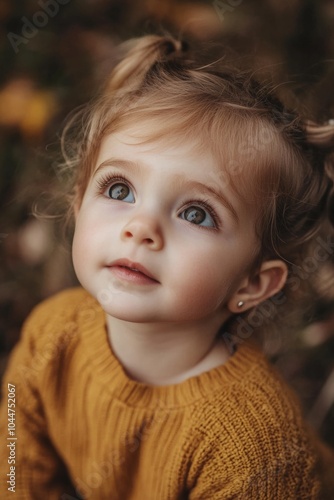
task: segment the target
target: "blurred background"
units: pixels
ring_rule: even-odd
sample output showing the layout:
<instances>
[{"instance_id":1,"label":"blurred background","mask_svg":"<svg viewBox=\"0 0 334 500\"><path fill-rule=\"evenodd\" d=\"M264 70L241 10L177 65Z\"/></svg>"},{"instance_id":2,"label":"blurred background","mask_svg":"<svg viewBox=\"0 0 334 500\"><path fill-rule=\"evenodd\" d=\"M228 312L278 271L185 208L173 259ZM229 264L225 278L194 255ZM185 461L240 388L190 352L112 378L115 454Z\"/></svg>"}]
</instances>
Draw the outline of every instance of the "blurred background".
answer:
<instances>
[{"instance_id":1,"label":"blurred background","mask_svg":"<svg viewBox=\"0 0 334 500\"><path fill-rule=\"evenodd\" d=\"M51 190L60 189L64 180L56 168L59 155L59 136L66 116L71 110L89 99L112 66L118 44L128 38L149 33L161 33L164 28L182 36L195 45L206 41L213 56L220 57L225 50L241 67L250 68L263 78L273 80L289 105L299 107L308 116L323 122L334 118L334 2L330 0L220 0L207 1L155 0L23 0L15 2L0 0L0 57L2 68L0 77L0 377L3 372L11 350L19 338L22 323L35 304L62 289L76 284L71 262L69 246L62 239L52 220L39 220L32 216L32 208L36 200L42 208L49 207ZM279 337L270 343L270 357L298 393L309 419L327 442L334 446L334 318L332 304L314 296L318 313L317 320L294 333L287 344ZM317 267L304 270L305 280L310 273L319 273ZM319 280L326 280L326 275L319 275Z\"/></svg>"}]
</instances>

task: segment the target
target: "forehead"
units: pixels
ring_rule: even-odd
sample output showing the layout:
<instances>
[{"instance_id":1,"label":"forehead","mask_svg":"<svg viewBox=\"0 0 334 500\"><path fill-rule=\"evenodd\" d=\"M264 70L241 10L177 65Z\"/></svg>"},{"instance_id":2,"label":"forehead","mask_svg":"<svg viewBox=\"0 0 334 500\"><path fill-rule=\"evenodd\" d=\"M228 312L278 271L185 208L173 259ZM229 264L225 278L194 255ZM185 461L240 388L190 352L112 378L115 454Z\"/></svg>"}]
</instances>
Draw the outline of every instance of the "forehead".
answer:
<instances>
[{"instance_id":1,"label":"forehead","mask_svg":"<svg viewBox=\"0 0 334 500\"><path fill-rule=\"evenodd\" d=\"M130 126L116 131L106 136L102 142L96 164L95 169L104 164L117 164L126 168L133 169L138 173L145 175L149 172L145 167L152 167L162 175L166 174L173 175L173 183L178 180L194 179L209 185L226 183L219 163L212 153L210 148L199 147L199 142L189 137L185 139L176 134L163 134L157 138L156 128L151 128L152 124L144 124L142 127Z\"/></svg>"},{"instance_id":2,"label":"forehead","mask_svg":"<svg viewBox=\"0 0 334 500\"><path fill-rule=\"evenodd\" d=\"M195 141L167 141L163 138L147 141L147 138L139 137L137 126L122 130L109 135L103 140L97 160L95 170L112 166L125 171L125 175L129 174L142 177L143 182L150 180L165 183L166 187L180 188L186 191L197 183L198 189L205 187L209 189L223 191L219 166L209 150L198 152Z\"/></svg>"},{"instance_id":3,"label":"forehead","mask_svg":"<svg viewBox=\"0 0 334 500\"><path fill-rule=\"evenodd\" d=\"M258 182L261 172L267 163L268 151L272 145L273 139L267 128L256 126L248 120L237 120L227 115L225 120L221 117L216 120L212 120L208 126L207 120L199 121L191 121L187 115L178 117L174 114L169 113L161 114L154 116L131 116L127 119L117 123L109 130L109 134L102 143L99 156L112 153L112 137L119 138L130 147L135 146L139 151L158 155L178 154L183 157L196 160L201 159L205 176L218 183L222 189L227 189L245 202L252 204L258 196Z\"/></svg>"},{"instance_id":4,"label":"forehead","mask_svg":"<svg viewBox=\"0 0 334 500\"><path fill-rule=\"evenodd\" d=\"M163 132L158 136L156 128L150 129L148 124L144 124L140 127L134 126L118 129L104 137L101 143L98 159L103 159L109 155L117 152L118 155L136 155L158 157L164 156L168 158L178 157L183 159L188 158L191 160L198 158L207 159L207 163L214 164L213 157L210 150L204 151L199 148L196 141L182 138L176 134L164 134ZM216 167L218 171L218 164Z\"/></svg>"}]
</instances>

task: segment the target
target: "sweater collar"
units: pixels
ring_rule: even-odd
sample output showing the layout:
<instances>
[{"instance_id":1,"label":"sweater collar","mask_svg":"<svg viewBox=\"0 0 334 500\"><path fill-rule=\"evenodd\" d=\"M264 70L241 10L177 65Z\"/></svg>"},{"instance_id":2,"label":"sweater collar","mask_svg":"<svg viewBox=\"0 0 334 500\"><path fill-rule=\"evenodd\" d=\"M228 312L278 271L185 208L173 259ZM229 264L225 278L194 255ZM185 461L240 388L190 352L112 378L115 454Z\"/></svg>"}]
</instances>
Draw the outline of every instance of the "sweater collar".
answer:
<instances>
[{"instance_id":1,"label":"sweater collar","mask_svg":"<svg viewBox=\"0 0 334 500\"><path fill-rule=\"evenodd\" d=\"M130 378L117 358L113 351L108 338L104 311L94 298L87 294L80 304L78 312L78 322L81 345L87 361L92 367L94 374L99 380L101 390L110 392L113 397L121 401L128 406L148 408L169 408L186 406L204 398L207 399L218 391L230 390L232 385L237 383L241 384L248 379L247 374L262 362L264 362L264 357L255 345L244 341L239 345L236 351L225 364L202 373L177 384L162 386L154 386L139 382Z\"/></svg>"}]
</instances>

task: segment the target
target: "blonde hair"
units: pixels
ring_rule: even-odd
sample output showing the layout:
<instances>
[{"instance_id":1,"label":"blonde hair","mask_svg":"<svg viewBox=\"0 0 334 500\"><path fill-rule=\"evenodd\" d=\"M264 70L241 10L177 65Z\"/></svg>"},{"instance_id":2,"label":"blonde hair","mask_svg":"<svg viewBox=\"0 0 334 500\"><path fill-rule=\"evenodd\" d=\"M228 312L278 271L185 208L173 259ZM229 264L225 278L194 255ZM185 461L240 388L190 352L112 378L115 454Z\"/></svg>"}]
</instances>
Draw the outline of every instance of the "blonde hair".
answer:
<instances>
[{"instance_id":1,"label":"blonde hair","mask_svg":"<svg viewBox=\"0 0 334 500\"><path fill-rule=\"evenodd\" d=\"M70 120L61 139L67 166L73 171L72 203L80 203L94 168L101 142L106 135L125 128L135 123L144 123L140 142L151 143L157 140L176 142L192 141L199 151L211 151L221 166L221 179L239 194L248 203L256 203L258 207L257 233L260 243L260 251L254 264L254 269L263 259L280 258L286 261L291 271L310 255L316 237L329 219L333 220L333 160L331 149L334 143L334 126L330 124L320 126L313 122L303 120L296 113L287 111L271 90L253 80L249 74L227 70L221 61L203 66L196 55L190 52L186 44L169 36L150 35L128 41L119 48L122 57L111 74L101 94L91 103L80 110ZM290 295L296 297L303 287L297 293L295 289Z\"/></svg>"}]
</instances>

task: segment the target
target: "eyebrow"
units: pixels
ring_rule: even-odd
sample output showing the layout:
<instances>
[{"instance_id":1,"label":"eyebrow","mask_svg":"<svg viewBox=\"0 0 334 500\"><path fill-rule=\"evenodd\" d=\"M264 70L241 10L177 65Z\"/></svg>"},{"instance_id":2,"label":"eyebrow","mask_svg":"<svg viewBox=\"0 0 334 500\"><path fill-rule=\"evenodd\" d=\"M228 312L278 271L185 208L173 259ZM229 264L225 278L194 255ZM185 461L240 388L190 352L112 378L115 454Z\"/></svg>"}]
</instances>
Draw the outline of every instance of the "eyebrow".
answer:
<instances>
[{"instance_id":1,"label":"eyebrow","mask_svg":"<svg viewBox=\"0 0 334 500\"><path fill-rule=\"evenodd\" d=\"M177 174L176 177L175 182L183 188L197 190L205 194L211 195L229 211L236 223L239 223L239 218L237 213L231 202L228 199L221 191L213 187L194 180L190 180L182 174ZM94 172L93 177L101 170L108 167L120 167L131 171L135 171L145 175L145 165L140 162L127 160L116 158L110 158L101 163Z\"/></svg>"},{"instance_id":2,"label":"eyebrow","mask_svg":"<svg viewBox=\"0 0 334 500\"><path fill-rule=\"evenodd\" d=\"M183 188L197 190L201 192L201 194L205 194L213 196L214 198L228 210L236 223L239 223L239 218L237 212L232 204L224 194L220 191L211 186L204 184L200 182L188 179L181 174L177 174L177 180Z\"/></svg>"},{"instance_id":3,"label":"eyebrow","mask_svg":"<svg viewBox=\"0 0 334 500\"><path fill-rule=\"evenodd\" d=\"M94 176L101 170L107 167L120 167L125 169L128 170L136 171L142 173L144 169L144 165L138 162L133 162L133 161L116 158L110 158L101 163L96 169L93 173L93 177Z\"/></svg>"}]
</instances>

